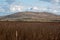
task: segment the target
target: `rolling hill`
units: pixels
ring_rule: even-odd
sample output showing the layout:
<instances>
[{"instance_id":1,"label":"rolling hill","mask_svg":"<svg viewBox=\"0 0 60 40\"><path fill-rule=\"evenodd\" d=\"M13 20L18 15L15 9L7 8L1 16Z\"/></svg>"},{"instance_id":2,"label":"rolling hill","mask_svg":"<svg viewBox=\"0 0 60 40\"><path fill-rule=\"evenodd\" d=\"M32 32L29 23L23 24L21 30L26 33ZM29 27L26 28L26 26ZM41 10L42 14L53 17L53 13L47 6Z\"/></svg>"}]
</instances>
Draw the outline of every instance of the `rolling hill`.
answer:
<instances>
[{"instance_id":1,"label":"rolling hill","mask_svg":"<svg viewBox=\"0 0 60 40\"><path fill-rule=\"evenodd\" d=\"M46 12L17 12L19 13L15 13L10 15L4 16L0 18L0 21L34 21L47 22L57 22L55 21L59 22L60 20L60 16L50 13Z\"/></svg>"}]
</instances>

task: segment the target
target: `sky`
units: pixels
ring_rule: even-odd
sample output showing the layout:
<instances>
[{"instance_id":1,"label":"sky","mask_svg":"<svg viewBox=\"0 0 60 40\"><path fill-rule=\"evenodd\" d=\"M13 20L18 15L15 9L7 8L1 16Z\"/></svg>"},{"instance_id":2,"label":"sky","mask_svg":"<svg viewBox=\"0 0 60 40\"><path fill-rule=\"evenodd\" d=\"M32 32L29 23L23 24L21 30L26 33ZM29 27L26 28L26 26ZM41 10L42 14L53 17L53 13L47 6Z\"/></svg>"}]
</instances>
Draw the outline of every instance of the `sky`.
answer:
<instances>
[{"instance_id":1,"label":"sky","mask_svg":"<svg viewBox=\"0 0 60 40\"><path fill-rule=\"evenodd\" d=\"M53 13L57 15L60 15L60 0L0 0L0 16L3 16L12 14L18 12L30 11L37 12L49 12Z\"/></svg>"}]
</instances>

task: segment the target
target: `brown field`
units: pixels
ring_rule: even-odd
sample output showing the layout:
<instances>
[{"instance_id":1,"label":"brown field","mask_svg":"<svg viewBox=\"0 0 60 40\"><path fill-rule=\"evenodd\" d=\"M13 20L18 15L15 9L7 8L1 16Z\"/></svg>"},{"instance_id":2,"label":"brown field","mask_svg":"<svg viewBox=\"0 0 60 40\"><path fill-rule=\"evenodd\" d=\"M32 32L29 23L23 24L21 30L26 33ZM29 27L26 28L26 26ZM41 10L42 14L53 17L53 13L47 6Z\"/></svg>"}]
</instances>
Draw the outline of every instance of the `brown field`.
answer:
<instances>
[{"instance_id":1,"label":"brown field","mask_svg":"<svg viewBox=\"0 0 60 40\"><path fill-rule=\"evenodd\" d=\"M60 40L60 23L56 22L57 23L51 23L37 22L2 22L1 20L0 25L0 40ZM17 38L16 35L16 30L17 32Z\"/></svg>"}]
</instances>

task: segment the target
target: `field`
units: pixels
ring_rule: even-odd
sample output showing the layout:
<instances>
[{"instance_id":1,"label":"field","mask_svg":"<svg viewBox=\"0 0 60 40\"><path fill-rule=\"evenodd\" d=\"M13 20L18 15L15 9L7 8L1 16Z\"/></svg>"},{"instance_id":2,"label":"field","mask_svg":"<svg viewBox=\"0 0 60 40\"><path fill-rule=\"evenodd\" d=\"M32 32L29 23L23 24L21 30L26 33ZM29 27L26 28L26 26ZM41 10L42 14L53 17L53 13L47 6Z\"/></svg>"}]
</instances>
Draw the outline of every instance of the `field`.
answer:
<instances>
[{"instance_id":1,"label":"field","mask_svg":"<svg viewBox=\"0 0 60 40\"><path fill-rule=\"evenodd\" d=\"M60 23L56 22L57 23L51 23L37 22L16 22L12 21L14 22L10 22L6 21L6 22L1 21L0 24L0 40L60 40ZM16 33L16 31L17 31L17 32Z\"/></svg>"}]
</instances>

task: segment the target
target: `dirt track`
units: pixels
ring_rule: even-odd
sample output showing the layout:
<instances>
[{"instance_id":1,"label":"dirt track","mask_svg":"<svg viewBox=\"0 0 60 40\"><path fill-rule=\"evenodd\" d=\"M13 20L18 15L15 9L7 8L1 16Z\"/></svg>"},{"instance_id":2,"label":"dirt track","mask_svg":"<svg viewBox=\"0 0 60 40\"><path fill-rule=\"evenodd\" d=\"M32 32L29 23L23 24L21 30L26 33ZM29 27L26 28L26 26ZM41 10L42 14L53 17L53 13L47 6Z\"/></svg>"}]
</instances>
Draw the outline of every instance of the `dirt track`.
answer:
<instances>
[{"instance_id":1,"label":"dirt track","mask_svg":"<svg viewBox=\"0 0 60 40\"><path fill-rule=\"evenodd\" d=\"M32 22L0 22L0 40L16 40L16 30L18 35L17 37L17 40L60 40L60 23L46 23Z\"/></svg>"}]
</instances>

